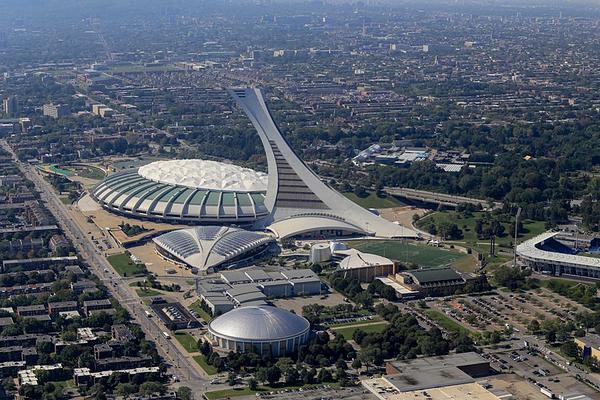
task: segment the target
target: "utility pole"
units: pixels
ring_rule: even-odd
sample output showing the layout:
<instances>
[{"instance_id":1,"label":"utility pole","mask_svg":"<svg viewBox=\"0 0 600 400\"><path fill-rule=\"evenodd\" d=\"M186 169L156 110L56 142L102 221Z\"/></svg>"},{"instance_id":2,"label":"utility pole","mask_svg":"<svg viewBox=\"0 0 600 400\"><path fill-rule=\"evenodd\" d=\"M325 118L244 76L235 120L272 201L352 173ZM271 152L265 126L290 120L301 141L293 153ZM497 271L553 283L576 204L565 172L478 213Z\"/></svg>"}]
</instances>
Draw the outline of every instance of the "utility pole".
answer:
<instances>
[{"instance_id":1,"label":"utility pole","mask_svg":"<svg viewBox=\"0 0 600 400\"><path fill-rule=\"evenodd\" d=\"M513 267L516 267L517 257L517 244L518 230L518 226L520 215L522 210L519 206L516 215L515 225L514 236L514 242L513 244L514 248L513 263Z\"/></svg>"}]
</instances>

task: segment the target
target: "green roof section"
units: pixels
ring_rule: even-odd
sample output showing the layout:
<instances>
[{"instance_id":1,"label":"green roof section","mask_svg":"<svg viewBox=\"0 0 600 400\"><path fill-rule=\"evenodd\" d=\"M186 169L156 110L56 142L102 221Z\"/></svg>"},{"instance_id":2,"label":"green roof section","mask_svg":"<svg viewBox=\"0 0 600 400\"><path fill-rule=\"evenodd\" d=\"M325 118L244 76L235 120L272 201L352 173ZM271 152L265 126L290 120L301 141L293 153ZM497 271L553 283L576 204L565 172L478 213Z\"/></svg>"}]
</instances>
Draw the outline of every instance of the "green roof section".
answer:
<instances>
[{"instance_id":1,"label":"green roof section","mask_svg":"<svg viewBox=\"0 0 600 400\"><path fill-rule=\"evenodd\" d=\"M235 194L233 193L223 193L222 196L222 205L225 206L235 206Z\"/></svg>"},{"instance_id":2,"label":"green roof section","mask_svg":"<svg viewBox=\"0 0 600 400\"><path fill-rule=\"evenodd\" d=\"M192 198L189 204L192 205L201 205L206 193L205 191L197 191Z\"/></svg>"},{"instance_id":3,"label":"green roof section","mask_svg":"<svg viewBox=\"0 0 600 400\"><path fill-rule=\"evenodd\" d=\"M186 200L191 194L193 191L194 193L194 189L189 188L187 189L179 195L177 197L174 201L175 204L184 204Z\"/></svg>"},{"instance_id":4,"label":"green roof section","mask_svg":"<svg viewBox=\"0 0 600 400\"><path fill-rule=\"evenodd\" d=\"M252 203L248 194L242 193L237 193L237 196L238 204L243 207L244 206L250 206L253 204Z\"/></svg>"},{"instance_id":5,"label":"green roof section","mask_svg":"<svg viewBox=\"0 0 600 400\"><path fill-rule=\"evenodd\" d=\"M220 192L209 192L208 197L206 203L207 206L218 206L219 204L219 202Z\"/></svg>"},{"instance_id":6,"label":"green roof section","mask_svg":"<svg viewBox=\"0 0 600 400\"><path fill-rule=\"evenodd\" d=\"M430 268L414 270L406 271L405 272L414 276L414 277L420 284L438 282L460 280L462 279L462 276L453 269L449 267L444 267L440 268Z\"/></svg>"}]
</instances>

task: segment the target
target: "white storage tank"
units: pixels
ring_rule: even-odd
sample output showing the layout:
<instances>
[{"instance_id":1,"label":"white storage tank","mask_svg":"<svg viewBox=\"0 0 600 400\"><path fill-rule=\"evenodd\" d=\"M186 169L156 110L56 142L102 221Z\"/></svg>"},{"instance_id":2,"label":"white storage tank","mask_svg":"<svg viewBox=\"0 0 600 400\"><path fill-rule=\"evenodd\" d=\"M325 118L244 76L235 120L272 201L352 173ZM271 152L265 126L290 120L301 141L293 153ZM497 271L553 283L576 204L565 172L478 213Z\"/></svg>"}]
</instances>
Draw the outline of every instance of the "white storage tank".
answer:
<instances>
[{"instance_id":1,"label":"white storage tank","mask_svg":"<svg viewBox=\"0 0 600 400\"><path fill-rule=\"evenodd\" d=\"M329 262L331 259L331 252L330 247L328 243L317 243L312 246L310 253L309 261L314 264L320 264Z\"/></svg>"}]
</instances>

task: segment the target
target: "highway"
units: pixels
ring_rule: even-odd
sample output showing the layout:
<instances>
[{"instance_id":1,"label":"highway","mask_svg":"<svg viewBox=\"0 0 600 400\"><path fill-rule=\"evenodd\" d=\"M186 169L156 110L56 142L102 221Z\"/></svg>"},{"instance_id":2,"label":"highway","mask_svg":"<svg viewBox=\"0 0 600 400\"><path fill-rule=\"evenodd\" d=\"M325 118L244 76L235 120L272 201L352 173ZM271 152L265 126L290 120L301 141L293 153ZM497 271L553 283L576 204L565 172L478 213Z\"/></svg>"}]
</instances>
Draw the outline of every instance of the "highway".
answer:
<instances>
[{"instance_id":1,"label":"highway","mask_svg":"<svg viewBox=\"0 0 600 400\"><path fill-rule=\"evenodd\" d=\"M91 239L71 217L65 206L59 199L51 185L43 179L33 167L25 163L20 162L6 141L2 140L0 146L12 154L16 164L25 177L34 183L48 209L55 217L64 232L70 239L76 248L80 257L85 260L114 297L130 314L133 319L140 325L148 339L155 342L160 355L170 364L168 372L178 378L181 384L190 387L193 392L204 391L208 383L208 379L200 374L188 361L177 346L169 339L165 338L162 332L167 329L160 326L154 319L147 316L144 311L149 310L137 296L133 288L129 287L128 282L117 274L105 257L97 252Z\"/></svg>"}]
</instances>

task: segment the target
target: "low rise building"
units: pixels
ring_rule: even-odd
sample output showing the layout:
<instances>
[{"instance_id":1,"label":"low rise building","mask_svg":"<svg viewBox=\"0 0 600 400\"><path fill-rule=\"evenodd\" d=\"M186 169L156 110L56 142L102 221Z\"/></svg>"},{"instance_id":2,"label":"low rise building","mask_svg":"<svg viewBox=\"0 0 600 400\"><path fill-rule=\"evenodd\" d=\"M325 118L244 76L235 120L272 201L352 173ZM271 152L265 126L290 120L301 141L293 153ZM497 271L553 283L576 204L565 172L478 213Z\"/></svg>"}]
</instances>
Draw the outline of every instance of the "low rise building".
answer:
<instances>
[{"instance_id":1,"label":"low rise building","mask_svg":"<svg viewBox=\"0 0 600 400\"><path fill-rule=\"evenodd\" d=\"M101 300L91 300L83 302L83 306L84 314L89 317L95 311L103 311L107 312L108 310L112 310L112 303L107 299L103 299Z\"/></svg>"},{"instance_id":2,"label":"low rise building","mask_svg":"<svg viewBox=\"0 0 600 400\"><path fill-rule=\"evenodd\" d=\"M48 313L52 316L57 316L60 312L73 311L78 311L78 305L76 301L65 301L63 302L52 302L48 303Z\"/></svg>"}]
</instances>

